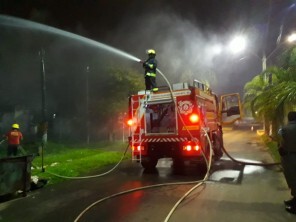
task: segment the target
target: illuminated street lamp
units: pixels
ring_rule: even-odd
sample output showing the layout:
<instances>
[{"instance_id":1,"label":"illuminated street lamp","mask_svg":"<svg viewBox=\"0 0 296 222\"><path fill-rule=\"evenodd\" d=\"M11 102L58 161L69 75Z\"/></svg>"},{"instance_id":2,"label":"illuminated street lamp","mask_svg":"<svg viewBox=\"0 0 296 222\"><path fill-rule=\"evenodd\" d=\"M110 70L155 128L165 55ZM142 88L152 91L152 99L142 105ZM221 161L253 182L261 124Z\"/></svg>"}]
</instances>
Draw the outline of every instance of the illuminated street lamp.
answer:
<instances>
[{"instance_id":1,"label":"illuminated street lamp","mask_svg":"<svg viewBox=\"0 0 296 222\"><path fill-rule=\"evenodd\" d=\"M251 51L249 51L250 53L254 55L262 61L262 72L264 72L266 70L267 66L267 62L274 53L279 49L282 44L286 42L291 43L296 42L296 33L293 33L287 37L287 41L282 42L279 44L277 46L267 57L264 51L262 57L259 56L255 53ZM231 41L228 46L229 50L234 54L237 54L245 50L247 45L247 42L245 37L243 36L235 36Z\"/></svg>"},{"instance_id":2,"label":"illuminated street lamp","mask_svg":"<svg viewBox=\"0 0 296 222\"><path fill-rule=\"evenodd\" d=\"M241 52L245 50L247 44L246 44L247 42L245 37L240 35L239 36L235 36L230 42L228 46L229 50L233 53L236 54Z\"/></svg>"},{"instance_id":3,"label":"illuminated street lamp","mask_svg":"<svg viewBox=\"0 0 296 222\"><path fill-rule=\"evenodd\" d=\"M262 73L263 71L265 81L267 81L268 77L267 78L267 73L265 73L267 66L267 62L276 51L281 48L282 45L287 42L290 43L296 42L296 33L293 33L287 37L287 41L279 42L275 49L267 56L266 55L264 50L262 58L256 54L250 51L250 52L262 61ZM229 45L232 52L236 54L241 51L245 49L246 44L246 40L244 38L240 36L241 37L235 37L231 42ZM263 127L265 131L266 128L265 121ZM272 79L269 79L269 84L273 83L272 82ZM268 133L271 133L271 129L270 127L270 132Z\"/></svg>"},{"instance_id":4,"label":"illuminated street lamp","mask_svg":"<svg viewBox=\"0 0 296 222\"><path fill-rule=\"evenodd\" d=\"M288 35L287 41L290 43L292 43L296 41L296 33L292 33L289 37Z\"/></svg>"},{"instance_id":5,"label":"illuminated street lamp","mask_svg":"<svg viewBox=\"0 0 296 222\"><path fill-rule=\"evenodd\" d=\"M265 65L265 69L262 70L265 71L266 69L266 61L279 49L282 44L287 43L287 42L291 44L292 43L296 42L296 33L293 33L289 35L286 39L286 41L284 41L277 45L277 47L266 57L264 63L265 61L264 67Z\"/></svg>"}]
</instances>

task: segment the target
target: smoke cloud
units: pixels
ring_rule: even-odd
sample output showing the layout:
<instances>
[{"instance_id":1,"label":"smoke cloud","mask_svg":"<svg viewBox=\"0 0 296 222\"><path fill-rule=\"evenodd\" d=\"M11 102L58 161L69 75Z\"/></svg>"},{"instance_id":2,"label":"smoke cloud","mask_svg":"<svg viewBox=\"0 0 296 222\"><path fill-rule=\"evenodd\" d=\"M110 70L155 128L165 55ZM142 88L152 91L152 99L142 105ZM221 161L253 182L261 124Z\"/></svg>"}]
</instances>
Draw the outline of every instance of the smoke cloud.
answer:
<instances>
[{"instance_id":1,"label":"smoke cloud","mask_svg":"<svg viewBox=\"0 0 296 222\"><path fill-rule=\"evenodd\" d=\"M139 75L143 75L143 69L141 64L137 63L135 58L146 59L145 50L153 47L157 52L158 67L171 83L184 82L192 83L195 78L208 84L218 94L237 92L242 93L244 84L261 70L260 64L255 57L244 56L244 60L230 55L226 50L227 41L233 33L232 29L247 31L241 27L248 27L248 20L242 17L248 17L249 13L242 14L253 1L218 1L209 5L226 8L233 4L232 10L228 11L230 16L226 18L224 10L218 10L210 16L202 12L203 7L199 7L196 11L197 15L192 11L187 11L186 7L178 1L152 1L155 6L151 11L150 1L140 1L127 1L125 7L119 4L96 1L79 7L80 3L63 5L56 8L52 5L48 8L33 8L30 13L30 18L43 24L48 24L106 44L128 53L131 57L123 56L89 44L57 34L51 33L50 29L45 32L37 29L32 30L28 25L27 29L7 26L1 26L0 41L5 44L0 44L0 90L2 97L0 103L2 107L15 107L16 104L39 111L41 107L40 58L38 54L42 47L45 51L45 63L48 109L52 113L57 112L57 116L67 107L67 113L62 114L78 119L85 115L86 85L86 66L90 67L89 79L90 97L93 101L103 100L105 95L113 92L106 88L106 71L109 66L119 66L135 70ZM158 86L167 85L159 74L157 78ZM253 31L255 38L263 34L255 27ZM183 8L181 13L175 13L177 7ZM66 16L68 12L73 12L75 17ZM217 46L222 48L221 54L217 53ZM164 2L171 3L176 7L173 8ZM218 23L209 27L210 22ZM194 0L188 1L197 5ZM265 19L263 12L261 19ZM263 3L261 8L266 8ZM238 22L232 18L237 18Z\"/></svg>"},{"instance_id":2,"label":"smoke cloud","mask_svg":"<svg viewBox=\"0 0 296 222\"><path fill-rule=\"evenodd\" d=\"M202 29L197 25L170 12L146 15L142 17L124 19L117 30L106 38L110 41L110 43L133 53L138 57L146 59L145 50L148 48L154 48L157 53L157 58L159 65L159 69L164 73L171 83L182 82L187 82L192 83L193 79L197 79L204 82L208 83L213 89L219 93L230 90L241 91L243 86L243 80L236 86L230 86L232 80L235 66L229 65L231 58L228 51L220 52L224 55L217 54L217 47L223 47L225 51L226 43L225 39L229 36L220 35L212 31L207 31ZM158 81L160 85L166 84L160 77Z\"/></svg>"}]
</instances>

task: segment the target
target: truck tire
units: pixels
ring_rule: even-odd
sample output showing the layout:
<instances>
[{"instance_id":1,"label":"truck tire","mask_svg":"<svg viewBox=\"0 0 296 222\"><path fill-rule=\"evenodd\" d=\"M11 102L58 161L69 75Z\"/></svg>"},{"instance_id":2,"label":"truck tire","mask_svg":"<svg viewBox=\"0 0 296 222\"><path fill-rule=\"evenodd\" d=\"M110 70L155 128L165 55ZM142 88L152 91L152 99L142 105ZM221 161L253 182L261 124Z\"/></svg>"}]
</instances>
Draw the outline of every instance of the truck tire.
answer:
<instances>
[{"instance_id":1,"label":"truck tire","mask_svg":"<svg viewBox=\"0 0 296 222\"><path fill-rule=\"evenodd\" d=\"M202 163L198 163L197 166L198 173L201 175L205 175L207 171L207 166L206 162L200 162Z\"/></svg>"},{"instance_id":2,"label":"truck tire","mask_svg":"<svg viewBox=\"0 0 296 222\"><path fill-rule=\"evenodd\" d=\"M219 134L218 135L214 135L213 140L213 146L214 156L214 160L216 160L216 161L220 159L223 155L222 146L223 148L223 141L221 136L223 135Z\"/></svg>"},{"instance_id":3,"label":"truck tire","mask_svg":"<svg viewBox=\"0 0 296 222\"><path fill-rule=\"evenodd\" d=\"M154 169L156 167L158 160L157 158L147 157L146 157L142 159L141 164L144 169Z\"/></svg>"},{"instance_id":4,"label":"truck tire","mask_svg":"<svg viewBox=\"0 0 296 222\"><path fill-rule=\"evenodd\" d=\"M179 157L176 157L172 158L173 162L172 169L174 174L183 174L184 172L185 164L183 159Z\"/></svg>"}]
</instances>

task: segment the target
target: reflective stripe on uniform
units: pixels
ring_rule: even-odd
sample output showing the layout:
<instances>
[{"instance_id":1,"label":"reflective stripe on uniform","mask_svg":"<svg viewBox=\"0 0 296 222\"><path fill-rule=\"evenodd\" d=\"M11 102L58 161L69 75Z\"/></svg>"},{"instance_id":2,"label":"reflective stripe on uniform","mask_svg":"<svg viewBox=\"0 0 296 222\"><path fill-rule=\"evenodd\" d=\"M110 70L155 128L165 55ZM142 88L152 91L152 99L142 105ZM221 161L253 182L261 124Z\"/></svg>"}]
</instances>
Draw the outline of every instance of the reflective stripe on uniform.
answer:
<instances>
[{"instance_id":1,"label":"reflective stripe on uniform","mask_svg":"<svg viewBox=\"0 0 296 222\"><path fill-rule=\"evenodd\" d=\"M153 88L152 91L154 92L158 91L158 88Z\"/></svg>"},{"instance_id":2,"label":"reflective stripe on uniform","mask_svg":"<svg viewBox=\"0 0 296 222\"><path fill-rule=\"evenodd\" d=\"M147 76L156 77L156 74L155 73L151 73L147 72L146 75Z\"/></svg>"},{"instance_id":3,"label":"reflective stripe on uniform","mask_svg":"<svg viewBox=\"0 0 296 222\"><path fill-rule=\"evenodd\" d=\"M149 64L149 66L152 70L154 66L153 64Z\"/></svg>"}]
</instances>

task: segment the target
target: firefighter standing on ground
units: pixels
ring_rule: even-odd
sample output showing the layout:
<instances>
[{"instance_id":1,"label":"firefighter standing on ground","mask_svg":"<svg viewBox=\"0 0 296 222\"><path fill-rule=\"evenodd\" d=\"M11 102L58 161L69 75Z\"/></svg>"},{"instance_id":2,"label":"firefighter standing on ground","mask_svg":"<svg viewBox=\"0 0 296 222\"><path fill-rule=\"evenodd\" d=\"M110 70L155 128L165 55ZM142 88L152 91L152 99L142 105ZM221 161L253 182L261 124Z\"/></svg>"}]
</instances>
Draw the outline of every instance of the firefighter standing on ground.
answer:
<instances>
[{"instance_id":1,"label":"firefighter standing on ground","mask_svg":"<svg viewBox=\"0 0 296 222\"><path fill-rule=\"evenodd\" d=\"M20 143L23 138L23 136L19 129L19 124L16 124L16 123L12 125L12 129L3 136L6 137L6 138L8 142L7 152L7 156L16 156L17 154L18 149L20 145Z\"/></svg>"},{"instance_id":2,"label":"firefighter standing on ground","mask_svg":"<svg viewBox=\"0 0 296 222\"><path fill-rule=\"evenodd\" d=\"M145 82L146 90L150 90L154 92L158 91L158 89L156 85L156 77L157 61L155 58L156 54L155 50L151 49L150 49L146 51L148 55L148 59L144 62L143 63L143 67L145 70Z\"/></svg>"},{"instance_id":3,"label":"firefighter standing on ground","mask_svg":"<svg viewBox=\"0 0 296 222\"><path fill-rule=\"evenodd\" d=\"M288 185L291 190L291 194L293 198L287 201L284 201L285 205L287 211L291 213L296 214L296 172L295 174L296 166L296 112L289 112L288 115L288 124L280 129L279 132L279 136L280 134L282 140L279 148L279 152L281 156L281 161L283 169L284 175L286 179Z\"/></svg>"}]
</instances>

